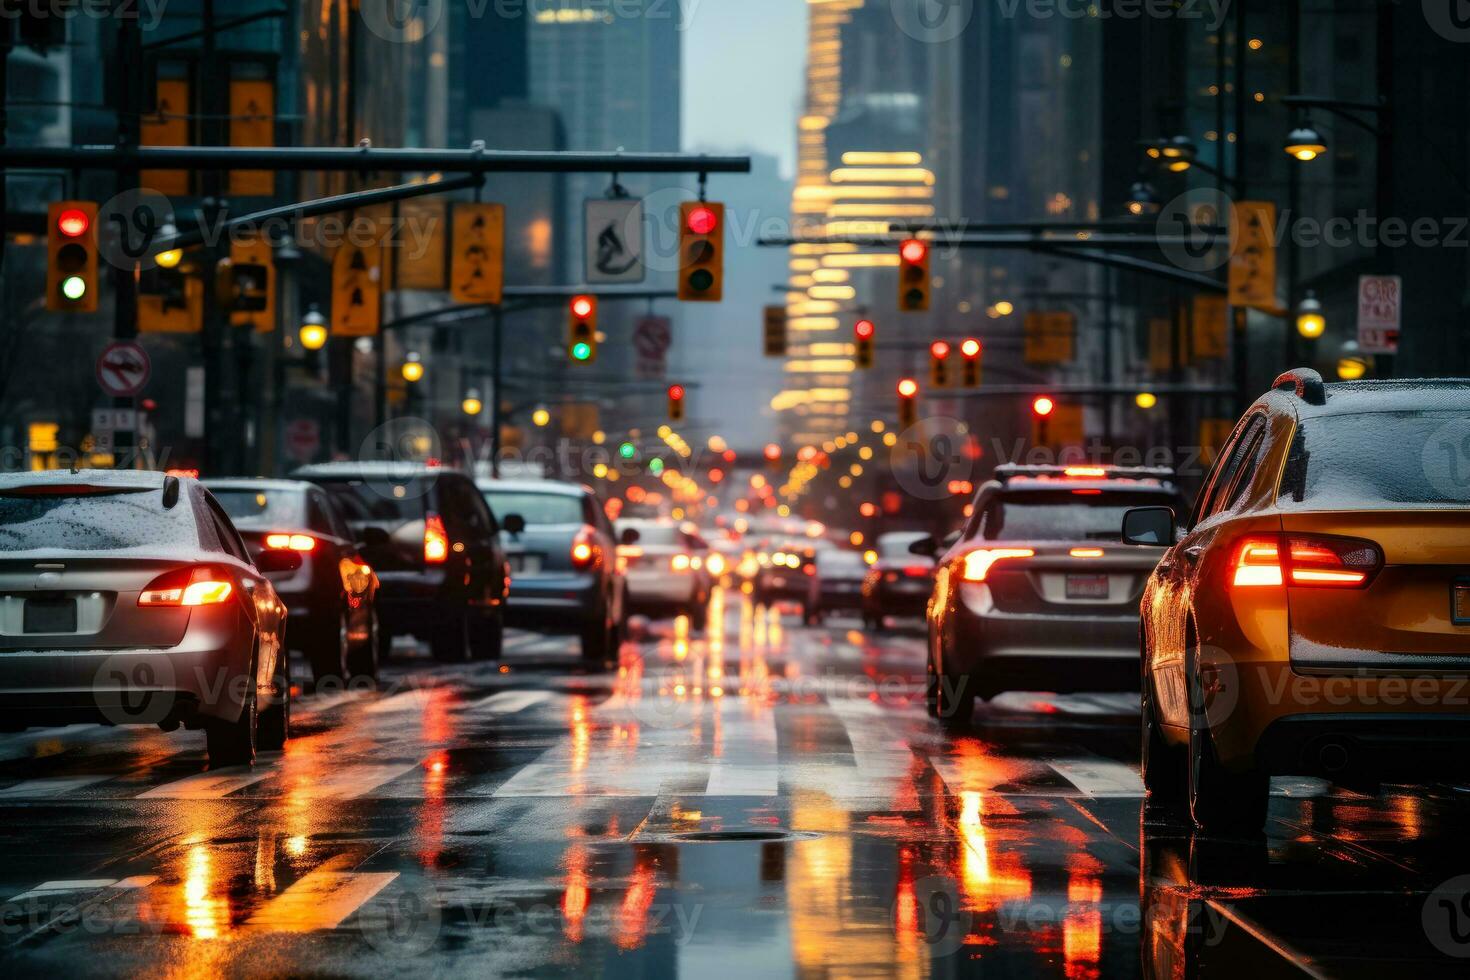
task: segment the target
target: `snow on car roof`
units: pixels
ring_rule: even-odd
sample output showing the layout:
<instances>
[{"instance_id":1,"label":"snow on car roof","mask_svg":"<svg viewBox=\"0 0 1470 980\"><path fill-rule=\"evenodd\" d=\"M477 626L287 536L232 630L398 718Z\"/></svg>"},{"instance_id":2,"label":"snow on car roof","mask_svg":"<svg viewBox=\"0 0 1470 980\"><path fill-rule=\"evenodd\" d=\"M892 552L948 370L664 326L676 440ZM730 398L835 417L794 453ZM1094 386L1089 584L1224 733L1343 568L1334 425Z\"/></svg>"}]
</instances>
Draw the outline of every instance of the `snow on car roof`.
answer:
<instances>
[{"instance_id":1,"label":"snow on car roof","mask_svg":"<svg viewBox=\"0 0 1470 980\"><path fill-rule=\"evenodd\" d=\"M0 490L34 486L69 485L126 489L162 489L166 476L164 472L132 470L82 469L78 470L59 470L0 473Z\"/></svg>"}]
</instances>

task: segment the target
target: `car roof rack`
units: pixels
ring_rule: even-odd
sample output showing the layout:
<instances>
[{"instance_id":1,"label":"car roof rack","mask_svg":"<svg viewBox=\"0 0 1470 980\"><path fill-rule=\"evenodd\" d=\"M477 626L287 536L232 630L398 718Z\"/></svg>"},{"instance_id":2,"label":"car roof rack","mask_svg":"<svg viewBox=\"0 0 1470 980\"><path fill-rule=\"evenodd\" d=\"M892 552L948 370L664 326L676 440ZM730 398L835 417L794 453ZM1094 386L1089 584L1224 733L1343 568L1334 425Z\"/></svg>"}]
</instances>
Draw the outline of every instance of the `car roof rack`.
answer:
<instances>
[{"instance_id":1,"label":"car roof rack","mask_svg":"<svg viewBox=\"0 0 1470 980\"><path fill-rule=\"evenodd\" d=\"M1095 463L1041 465L1021 464L1001 464L995 467L994 478L1002 482L1015 478L1060 477L1077 479L1124 480L1152 479L1166 481L1173 481L1177 475L1173 469L1166 467L1128 467Z\"/></svg>"},{"instance_id":2,"label":"car roof rack","mask_svg":"<svg viewBox=\"0 0 1470 980\"><path fill-rule=\"evenodd\" d=\"M1273 390L1293 390L1296 396L1311 405L1324 405L1326 400L1325 386L1320 372L1309 368L1297 368L1281 373L1271 385Z\"/></svg>"}]
</instances>

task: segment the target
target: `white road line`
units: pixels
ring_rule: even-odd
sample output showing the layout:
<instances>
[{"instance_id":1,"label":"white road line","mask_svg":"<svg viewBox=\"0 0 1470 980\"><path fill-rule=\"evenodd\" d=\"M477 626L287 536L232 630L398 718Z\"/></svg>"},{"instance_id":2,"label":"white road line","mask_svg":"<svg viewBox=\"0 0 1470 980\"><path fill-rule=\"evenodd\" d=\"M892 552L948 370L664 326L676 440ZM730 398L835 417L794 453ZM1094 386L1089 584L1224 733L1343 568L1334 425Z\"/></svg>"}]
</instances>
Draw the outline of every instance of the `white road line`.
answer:
<instances>
[{"instance_id":1,"label":"white road line","mask_svg":"<svg viewBox=\"0 0 1470 980\"><path fill-rule=\"evenodd\" d=\"M161 785L138 795L136 799L219 799L275 774L275 766L260 766L254 769L230 772L214 771L199 773Z\"/></svg>"},{"instance_id":2,"label":"white road line","mask_svg":"<svg viewBox=\"0 0 1470 980\"><path fill-rule=\"evenodd\" d=\"M351 765L329 773L309 784L301 787L301 794L307 799L355 799L417 768L417 763Z\"/></svg>"},{"instance_id":3,"label":"white road line","mask_svg":"<svg viewBox=\"0 0 1470 980\"><path fill-rule=\"evenodd\" d=\"M517 713L532 706L550 700L553 695L548 691L505 691L484 698L472 705L469 710L475 713L505 715Z\"/></svg>"},{"instance_id":4,"label":"white road line","mask_svg":"<svg viewBox=\"0 0 1470 980\"><path fill-rule=\"evenodd\" d=\"M705 794L709 796L739 796L772 797L778 794L779 770L774 766L752 766L715 764L711 770Z\"/></svg>"},{"instance_id":5,"label":"white road line","mask_svg":"<svg viewBox=\"0 0 1470 980\"><path fill-rule=\"evenodd\" d=\"M9 901L14 902L60 894L66 894L84 891L97 891L108 888L123 889L144 888L157 880L156 876L132 876L124 879L103 879L59 880L45 882L27 891L12 897Z\"/></svg>"},{"instance_id":6,"label":"white road line","mask_svg":"<svg viewBox=\"0 0 1470 980\"><path fill-rule=\"evenodd\" d=\"M388 697L374 702L364 709L366 713L373 714L408 711L423 711L436 692L431 688L421 688Z\"/></svg>"},{"instance_id":7,"label":"white road line","mask_svg":"<svg viewBox=\"0 0 1470 980\"><path fill-rule=\"evenodd\" d=\"M308 873L255 912L245 923L245 930L268 932L309 932L334 929L398 877L398 872L366 873L333 871L317 869Z\"/></svg>"},{"instance_id":8,"label":"white road line","mask_svg":"<svg viewBox=\"0 0 1470 980\"><path fill-rule=\"evenodd\" d=\"M0 790L0 800L50 799L69 795L78 790L110 778L106 773L79 776L47 777L26 780Z\"/></svg>"},{"instance_id":9,"label":"white road line","mask_svg":"<svg viewBox=\"0 0 1470 980\"><path fill-rule=\"evenodd\" d=\"M1138 771L1134 766L1103 759L1079 759L1062 761L1049 761L1049 766L1088 797L1142 797L1146 794Z\"/></svg>"}]
</instances>

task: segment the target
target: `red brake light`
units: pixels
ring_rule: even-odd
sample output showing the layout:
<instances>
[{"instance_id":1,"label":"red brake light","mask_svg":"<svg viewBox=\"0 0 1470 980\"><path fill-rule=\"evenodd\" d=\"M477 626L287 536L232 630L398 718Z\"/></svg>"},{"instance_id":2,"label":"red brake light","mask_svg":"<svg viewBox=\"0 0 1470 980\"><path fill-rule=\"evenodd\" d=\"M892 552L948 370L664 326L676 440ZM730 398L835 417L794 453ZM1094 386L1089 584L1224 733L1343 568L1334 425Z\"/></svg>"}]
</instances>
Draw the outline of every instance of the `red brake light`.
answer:
<instances>
[{"instance_id":1,"label":"red brake light","mask_svg":"<svg viewBox=\"0 0 1470 980\"><path fill-rule=\"evenodd\" d=\"M578 570L584 570L592 566L600 561L599 549L595 545L593 538L593 529L585 525L578 533L574 540L570 554L573 567Z\"/></svg>"},{"instance_id":2,"label":"red brake light","mask_svg":"<svg viewBox=\"0 0 1470 980\"><path fill-rule=\"evenodd\" d=\"M233 585L227 573L222 570L207 565L173 570L153 580L139 595L138 606L188 607L224 603L233 593Z\"/></svg>"},{"instance_id":3,"label":"red brake light","mask_svg":"<svg viewBox=\"0 0 1470 980\"><path fill-rule=\"evenodd\" d=\"M442 519L439 515L431 513L425 518L424 543L424 559L427 564L434 564L446 562L449 549L449 543L446 529Z\"/></svg>"},{"instance_id":4,"label":"red brake light","mask_svg":"<svg viewBox=\"0 0 1470 980\"><path fill-rule=\"evenodd\" d=\"M290 550L306 553L313 551L317 543L316 539L310 535L279 532L267 534L265 538L266 547L271 549Z\"/></svg>"},{"instance_id":5,"label":"red brake light","mask_svg":"<svg viewBox=\"0 0 1470 980\"><path fill-rule=\"evenodd\" d=\"M1035 557L1035 550L1028 548L997 548L972 551L965 555L963 577L966 582L984 582L991 567L999 560Z\"/></svg>"},{"instance_id":6,"label":"red brake light","mask_svg":"<svg viewBox=\"0 0 1470 980\"><path fill-rule=\"evenodd\" d=\"M1072 478L1105 478L1107 475L1107 471L1104 467L1084 466L1071 466L1064 469L1065 476Z\"/></svg>"},{"instance_id":7,"label":"red brake light","mask_svg":"<svg viewBox=\"0 0 1470 980\"><path fill-rule=\"evenodd\" d=\"M1383 561L1382 552L1371 542L1357 539L1322 536L1286 536L1284 544L1281 536L1247 537L1236 547L1232 585L1239 587L1277 587L1281 586L1358 588L1366 585Z\"/></svg>"}]
</instances>

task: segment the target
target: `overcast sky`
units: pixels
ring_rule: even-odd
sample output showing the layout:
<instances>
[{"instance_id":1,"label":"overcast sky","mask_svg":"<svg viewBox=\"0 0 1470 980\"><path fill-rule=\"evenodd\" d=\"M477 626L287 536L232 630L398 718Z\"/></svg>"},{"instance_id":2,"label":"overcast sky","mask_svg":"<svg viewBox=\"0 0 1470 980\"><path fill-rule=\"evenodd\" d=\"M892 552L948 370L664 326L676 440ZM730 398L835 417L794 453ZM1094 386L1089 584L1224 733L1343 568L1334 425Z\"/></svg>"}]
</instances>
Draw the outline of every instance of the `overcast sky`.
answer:
<instances>
[{"instance_id":1,"label":"overcast sky","mask_svg":"<svg viewBox=\"0 0 1470 980\"><path fill-rule=\"evenodd\" d=\"M794 175L796 120L801 108L805 62L806 4L803 0L679 0L684 11L683 68L683 138L686 148L752 150L779 156L783 175Z\"/></svg>"}]
</instances>

